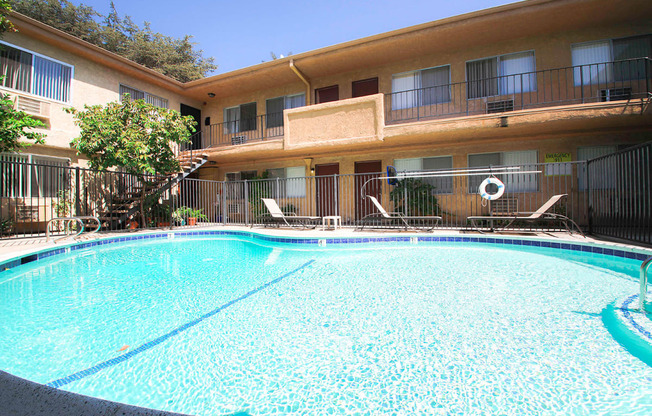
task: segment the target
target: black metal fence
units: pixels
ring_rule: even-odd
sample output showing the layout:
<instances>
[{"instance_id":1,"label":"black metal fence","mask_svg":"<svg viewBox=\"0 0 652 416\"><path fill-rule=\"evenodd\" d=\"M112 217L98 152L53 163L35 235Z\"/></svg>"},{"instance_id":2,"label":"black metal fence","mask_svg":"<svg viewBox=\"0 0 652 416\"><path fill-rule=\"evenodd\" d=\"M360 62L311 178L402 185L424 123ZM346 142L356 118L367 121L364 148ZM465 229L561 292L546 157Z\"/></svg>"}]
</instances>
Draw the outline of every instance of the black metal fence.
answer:
<instances>
[{"instance_id":1,"label":"black metal fence","mask_svg":"<svg viewBox=\"0 0 652 416\"><path fill-rule=\"evenodd\" d=\"M589 231L594 235L644 244L652 246L652 142L625 149L615 153L590 160L587 167L587 181L589 192Z\"/></svg>"},{"instance_id":2,"label":"black metal fence","mask_svg":"<svg viewBox=\"0 0 652 416\"><path fill-rule=\"evenodd\" d=\"M592 234L647 244L652 244L652 174L650 164L652 144L648 143L589 161L522 165L512 174L500 173L497 166L492 168L494 175L506 184L506 192L499 200L487 201L478 196L478 184L490 174L472 175L454 169L443 175L435 171L411 177L399 172L400 180L395 184L389 184L385 174L378 173L278 178L222 182L185 178L132 175L124 173L5 160L0 160L0 230L2 239L44 236L48 225L54 234L64 234L64 225L55 218L78 216L98 216L103 230L114 231L150 228L185 227L225 224L230 225L261 226L269 223L269 214L260 198L272 198L286 215L319 216L339 216L344 227L360 226L361 221L378 210L366 195L374 196L386 211L411 216L441 216L440 229L472 230L469 216L501 215L535 211L553 195L568 195L550 211L567 216ZM520 230L560 230L562 225L552 222L531 222L517 225Z\"/></svg>"},{"instance_id":3,"label":"black metal fence","mask_svg":"<svg viewBox=\"0 0 652 416\"><path fill-rule=\"evenodd\" d=\"M579 186L585 167L584 161L552 164L535 164L518 166L520 172L532 172L511 174L495 172L495 176L505 182L507 191L498 201L486 201L478 195L478 186L490 173L469 177L463 173L434 177L429 176L404 178L391 186L383 173L358 174L279 178L224 182L186 179L181 183L178 199L183 211L189 208L199 209L206 214L205 222L231 225L260 226L269 223L269 213L260 198L272 198L286 215L312 216L340 216L343 227L358 227L364 218L372 214L378 214L378 210L366 195L374 196L387 212L398 212L407 216L419 216L438 215L444 218L438 228L451 229L471 229L468 216L485 215L500 215L535 211L553 195L566 194L566 198L553 210L569 217L586 229L588 225L587 210L587 191ZM522 229L556 230L561 228L559 223L521 224ZM371 222L371 228L382 225Z\"/></svg>"},{"instance_id":4,"label":"black metal fence","mask_svg":"<svg viewBox=\"0 0 652 416\"><path fill-rule=\"evenodd\" d=\"M54 219L78 216L97 216L102 223L102 230L121 230L146 226L155 226L162 222L170 222L171 208L169 204L165 205L163 201L170 199L170 190L174 178L165 176L135 175L112 171L100 171L77 167L59 166L42 163L30 163L5 157L0 160L0 234L2 238L36 237L45 235L48 226L53 235L62 234L65 229L64 222ZM145 214L143 218L140 214L142 210Z\"/></svg>"},{"instance_id":5,"label":"black metal fence","mask_svg":"<svg viewBox=\"0 0 652 416\"><path fill-rule=\"evenodd\" d=\"M391 93L385 95L385 123L392 124L434 119L507 112L517 110L556 106L648 98L652 92L652 61L648 58L640 58L626 60L550 69L504 76L500 76Z\"/></svg>"}]
</instances>

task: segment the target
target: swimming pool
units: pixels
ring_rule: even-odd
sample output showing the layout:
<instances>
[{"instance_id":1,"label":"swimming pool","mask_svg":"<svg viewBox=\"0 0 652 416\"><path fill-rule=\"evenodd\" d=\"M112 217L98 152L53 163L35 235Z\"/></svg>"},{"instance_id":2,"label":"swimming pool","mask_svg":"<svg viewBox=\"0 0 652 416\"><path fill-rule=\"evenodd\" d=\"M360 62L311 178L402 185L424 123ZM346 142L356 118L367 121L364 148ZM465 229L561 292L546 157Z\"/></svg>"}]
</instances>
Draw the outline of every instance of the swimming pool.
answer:
<instances>
[{"instance_id":1,"label":"swimming pool","mask_svg":"<svg viewBox=\"0 0 652 416\"><path fill-rule=\"evenodd\" d=\"M606 413L648 414L652 408L651 344L630 354L633 332L618 315L618 308L638 290L638 269L642 255L595 247L524 239L411 237L332 240L265 238L250 233L189 235L177 234L173 239L162 233L140 241L88 243L30 258L0 274L0 368L18 376L65 390L135 405L191 414L459 414L478 413L583 414Z\"/></svg>"}]
</instances>

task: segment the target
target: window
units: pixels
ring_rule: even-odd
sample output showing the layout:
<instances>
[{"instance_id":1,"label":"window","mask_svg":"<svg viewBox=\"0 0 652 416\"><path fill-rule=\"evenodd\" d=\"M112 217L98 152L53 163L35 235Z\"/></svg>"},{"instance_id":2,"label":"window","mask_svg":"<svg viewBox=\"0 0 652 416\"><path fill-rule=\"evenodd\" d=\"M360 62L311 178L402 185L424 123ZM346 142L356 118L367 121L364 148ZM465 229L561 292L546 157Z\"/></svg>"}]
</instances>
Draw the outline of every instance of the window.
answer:
<instances>
[{"instance_id":1,"label":"window","mask_svg":"<svg viewBox=\"0 0 652 416\"><path fill-rule=\"evenodd\" d=\"M535 56L533 51L528 51L471 61L466 63L468 98L476 98L536 91Z\"/></svg>"},{"instance_id":2,"label":"window","mask_svg":"<svg viewBox=\"0 0 652 416\"><path fill-rule=\"evenodd\" d=\"M257 175L257 171L243 171L239 172L234 172L226 173L226 181L228 182L239 181L250 180L256 177Z\"/></svg>"},{"instance_id":3,"label":"window","mask_svg":"<svg viewBox=\"0 0 652 416\"><path fill-rule=\"evenodd\" d=\"M71 65L65 64L43 56L0 42L0 69L5 77L2 82L2 86L53 100L64 102L70 102L71 98L70 92L73 69Z\"/></svg>"},{"instance_id":4,"label":"window","mask_svg":"<svg viewBox=\"0 0 652 416\"><path fill-rule=\"evenodd\" d=\"M269 178L276 179L277 177L280 181L272 181L272 195L276 198L302 198L306 196L306 190L305 167L301 166L293 167L272 169L268 169Z\"/></svg>"},{"instance_id":5,"label":"window","mask_svg":"<svg viewBox=\"0 0 652 416\"><path fill-rule=\"evenodd\" d=\"M120 100L122 101L124 98L124 94L129 94L130 98L136 100L141 99L148 103L158 107L168 109L169 107L168 100L164 98L121 84L120 84L119 88Z\"/></svg>"},{"instance_id":6,"label":"window","mask_svg":"<svg viewBox=\"0 0 652 416\"><path fill-rule=\"evenodd\" d=\"M419 158L407 159L395 159L394 164L399 176L401 172L416 172L425 171L450 170L453 166L452 156L444 156L440 157ZM435 187L433 193L440 194L453 194L453 177L425 177L419 179Z\"/></svg>"},{"instance_id":7,"label":"window","mask_svg":"<svg viewBox=\"0 0 652 416\"><path fill-rule=\"evenodd\" d=\"M636 58L652 57L652 35L645 35L609 40L604 40L572 45L571 47L572 63L574 67L574 80L576 86L587 85L603 84L615 81L623 81L645 79L646 75L644 61Z\"/></svg>"},{"instance_id":8,"label":"window","mask_svg":"<svg viewBox=\"0 0 652 416\"><path fill-rule=\"evenodd\" d=\"M252 103L242 104L236 107L224 108L224 134L230 134L254 130L257 130L257 104L253 101Z\"/></svg>"},{"instance_id":9,"label":"window","mask_svg":"<svg viewBox=\"0 0 652 416\"><path fill-rule=\"evenodd\" d=\"M266 127L271 128L283 126L283 110L305 106L305 94L300 94L284 96L266 100Z\"/></svg>"},{"instance_id":10,"label":"window","mask_svg":"<svg viewBox=\"0 0 652 416\"><path fill-rule=\"evenodd\" d=\"M450 102L450 65L418 70L400 74L396 74L392 76L392 109L402 109L448 102Z\"/></svg>"},{"instance_id":11,"label":"window","mask_svg":"<svg viewBox=\"0 0 652 416\"><path fill-rule=\"evenodd\" d=\"M326 87L320 88L315 90L315 100L316 104L324 103L339 100L339 88L338 84L333 86Z\"/></svg>"},{"instance_id":12,"label":"window","mask_svg":"<svg viewBox=\"0 0 652 416\"><path fill-rule=\"evenodd\" d=\"M616 146L589 146L585 147L579 147L577 151L577 161L585 161L593 159L613 153L614 153L618 150ZM602 174L597 172L599 177L591 178L591 181L595 189L611 189L615 188L615 179L612 175ZM581 164L578 170L578 184L579 190L584 191L588 189L588 177L586 169L586 164Z\"/></svg>"},{"instance_id":13,"label":"window","mask_svg":"<svg viewBox=\"0 0 652 416\"><path fill-rule=\"evenodd\" d=\"M538 166L538 152L534 150L527 151L501 152L468 155L468 168L480 168L494 166L519 166L521 171L530 171L537 170ZM497 175L499 179L505 183L506 192L533 192L538 190L538 178L536 173L529 173L527 174ZM468 177L468 193L477 193L479 185L486 177L482 175Z\"/></svg>"},{"instance_id":14,"label":"window","mask_svg":"<svg viewBox=\"0 0 652 416\"><path fill-rule=\"evenodd\" d=\"M245 191L245 185L243 181L254 179L257 175L257 171L242 171L238 172L230 172L226 173L225 178L226 182L235 182L231 184L225 184L225 192L227 199L234 200L244 199ZM229 207L229 213L239 213L239 206L234 204L236 211L232 211Z\"/></svg>"},{"instance_id":15,"label":"window","mask_svg":"<svg viewBox=\"0 0 652 416\"><path fill-rule=\"evenodd\" d=\"M67 168L70 164L70 159L24 154L6 153L0 155L0 161L9 163L2 163L2 178L0 182L0 196L5 197L18 198L41 197L56 197L59 191L69 190L69 173Z\"/></svg>"}]
</instances>

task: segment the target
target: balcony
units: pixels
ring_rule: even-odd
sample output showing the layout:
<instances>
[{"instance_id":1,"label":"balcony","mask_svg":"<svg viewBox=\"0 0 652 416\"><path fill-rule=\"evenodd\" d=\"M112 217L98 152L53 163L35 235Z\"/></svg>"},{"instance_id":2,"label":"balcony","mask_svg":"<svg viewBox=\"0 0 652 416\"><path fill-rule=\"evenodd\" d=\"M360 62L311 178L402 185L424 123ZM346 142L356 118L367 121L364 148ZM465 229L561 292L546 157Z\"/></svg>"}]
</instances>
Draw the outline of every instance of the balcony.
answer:
<instances>
[{"instance_id":1,"label":"balcony","mask_svg":"<svg viewBox=\"0 0 652 416\"><path fill-rule=\"evenodd\" d=\"M259 115L255 117L214 124L205 127L201 131L194 134L191 138L192 149L204 149L227 146L247 144L275 138L282 138L284 134L283 119L283 113Z\"/></svg>"},{"instance_id":2,"label":"balcony","mask_svg":"<svg viewBox=\"0 0 652 416\"><path fill-rule=\"evenodd\" d=\"M623 114L622 108L637 100L637 108L645 108L644 104L652 97L652 65L649 57L627 60L551 69L417 89L406 91L368 96L291 109L281 113L262 115L253 118L214 124L193 136L193 149L232 147L278 139L273 146L254 146L248 150L252 153L307 148L318 148L326 145L333 150L337 147L358 147L387 139L391 142L402 134L407 141L416 134L434 136L434 129L441 127L439 121L447 119L462 118L461 122L446 128L451 129L477 128L482 126L472 116L496 114L496 119L505 114L540 109L547 111L524 121L535 127L551 119L547 112L564 107L580 111L568 117L593 118ZM419 131L411 132L409 123L428 122L426 132L421 124ZM594 111L604 107L615 107L610 113ZM408 130L397 132L395 126L405 125Z\"/></svg>"},{"instance_id":3,"label":"balcony","mask_svg":"<svg viewBox=\"0 0 652 416\"><path fill-rule=\"evenodd\" d=\"M626 60L544 70L506 76L489 78L385 94L385 121L386 125L506 112L539 108L638 99L649 99L652 85L652 66L648 58Z\"/></svg>"}]
</instances>

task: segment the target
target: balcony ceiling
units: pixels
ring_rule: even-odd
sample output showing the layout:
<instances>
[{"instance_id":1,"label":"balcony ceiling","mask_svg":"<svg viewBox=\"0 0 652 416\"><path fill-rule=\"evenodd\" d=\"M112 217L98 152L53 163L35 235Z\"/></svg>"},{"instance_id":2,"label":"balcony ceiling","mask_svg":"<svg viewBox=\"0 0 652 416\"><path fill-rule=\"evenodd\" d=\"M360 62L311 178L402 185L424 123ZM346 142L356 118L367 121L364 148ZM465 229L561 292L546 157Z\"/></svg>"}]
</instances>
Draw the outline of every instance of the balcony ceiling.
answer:
<instances>
[{"instance_id":1,"label":"balcony ceiling","mask_svg":"<svg viewBox=\"0 0 652 416\"><path fill-rule=\"evenodd\" d=\"M290 58L308 79L315 79L333 74L344 73L368 67L381 66L408 59L466 48L470 45L477 47L521 38L541 36L591 27L611 25L644 25L651 31L652 1L633 0L625 1L603 0L541 0L506 5L398 30L308 52L188 83L184 86L187 93L197 99L207 101L207 93L215 93L215 99L299 81L289 66Z\"/></svg>"}]
</instances>

